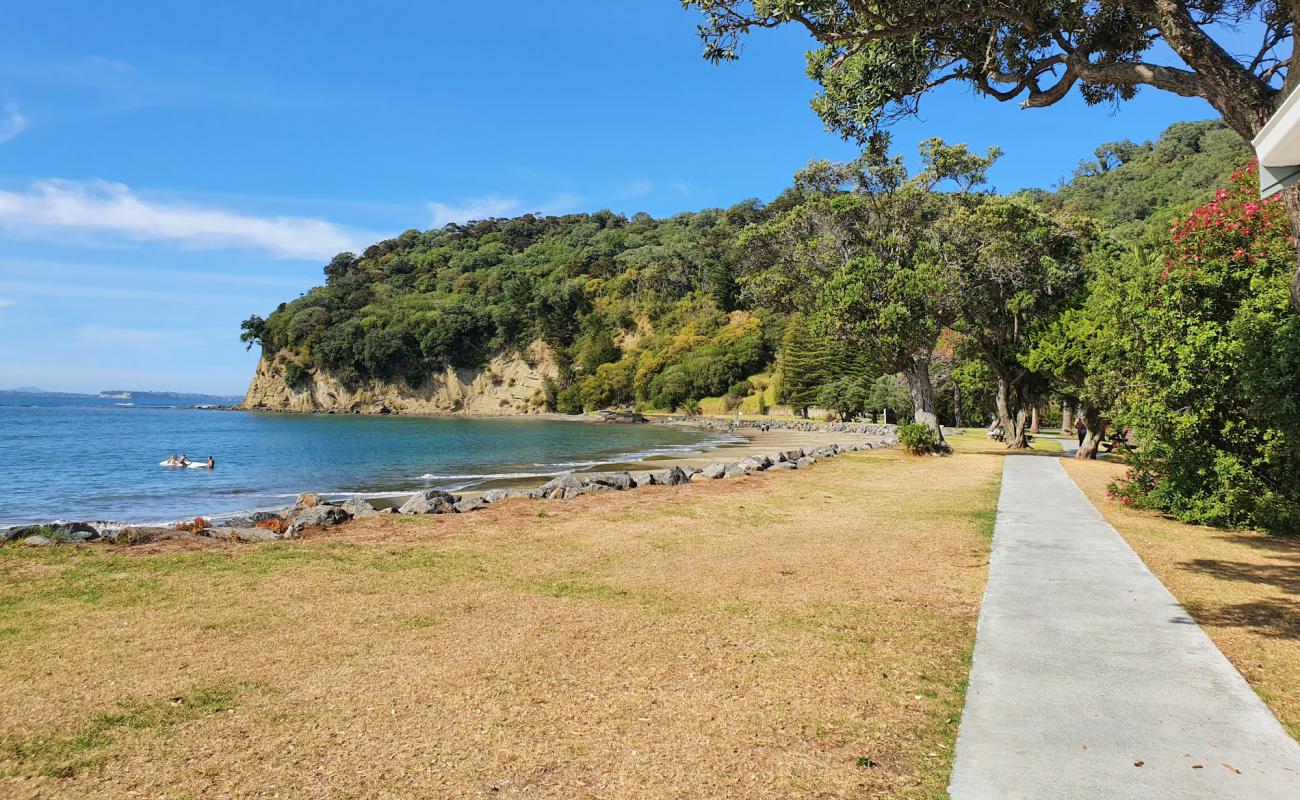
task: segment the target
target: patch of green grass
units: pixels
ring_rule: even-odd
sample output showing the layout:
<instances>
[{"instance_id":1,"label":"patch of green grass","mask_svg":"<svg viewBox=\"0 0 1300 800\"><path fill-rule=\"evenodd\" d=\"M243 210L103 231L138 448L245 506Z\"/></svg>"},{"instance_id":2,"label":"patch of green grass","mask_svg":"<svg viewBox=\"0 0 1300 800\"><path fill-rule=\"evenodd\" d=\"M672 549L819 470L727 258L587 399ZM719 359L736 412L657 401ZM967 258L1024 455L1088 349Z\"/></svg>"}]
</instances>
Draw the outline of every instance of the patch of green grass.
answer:
<instances>
[{"instance_id":1,"label":"patch of green grass","mask_svg":"<svg viewBox=\"0 0 1300 800\"><path fill-rule=\"evenodd\" d=\"M927 778L938 787L931 796L935 800L948 800L947 786L950 780L953 756L961 715L964 708L972 659L972 647L962 648L959 662L943 676L929 676L931 681L938 685L937 689L923 689L917 692L928 700L924 722L919 731L918 750L913 763L913 772Z\"/></svg>"},{"instance_id":2,"label":"patch of green grass","mask_svg":"<svg viewBox=\"0 0 1300 800\"><path fill-rule=\"evenodd\" d=\"M1031 449L1043 452L1062 452L1063 448L1062 444L1058 438L1043 435L1036 435L1031 445Z\"/></svg>"},{"instance_id":3,"label":"patch of green grass","mask_svg":"<svg viewBox=\"0 0 1300 800\"><path fill-rule=\"evenodd\" d=\"M108 758L105 752L123 731L154 731L166 734L176 725L234 708L238 691L234 688L197 686L175 697L151 700L128 699L121 701L115 709L94 715L74 732L24 737L0 737L0 759L11 762L10 772L19 776L39 776L69 779L81 771L101 765Z\"/></svg>"}]
</instances>

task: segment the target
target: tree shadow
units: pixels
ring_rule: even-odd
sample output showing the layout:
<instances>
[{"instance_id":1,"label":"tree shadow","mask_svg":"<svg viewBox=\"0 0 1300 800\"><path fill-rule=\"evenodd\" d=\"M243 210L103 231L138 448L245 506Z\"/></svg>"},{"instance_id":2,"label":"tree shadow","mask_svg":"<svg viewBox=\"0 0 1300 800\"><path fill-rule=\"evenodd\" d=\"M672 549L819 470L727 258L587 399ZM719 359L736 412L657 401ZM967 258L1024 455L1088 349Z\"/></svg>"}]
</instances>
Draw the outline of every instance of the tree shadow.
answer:
<instances>
[{"instance_id":1,"label":"tree shadow","mask_svg":"<svg viewBox=\"0 0 1300 800\"><path fill-rule=\"evenodd\" d=\"M1217 538L1269 552L1268 562L1260 563L1215 559L1195 559L1179 564L1184 569L1226 581L1252 584L1273 589L1273 596L1241 603L1209 603L1189 604L1188 609L1201 624L1249 628L1271 636L1300 639L1300 539L1227 533Z\"/></svg>"}]
</instances>

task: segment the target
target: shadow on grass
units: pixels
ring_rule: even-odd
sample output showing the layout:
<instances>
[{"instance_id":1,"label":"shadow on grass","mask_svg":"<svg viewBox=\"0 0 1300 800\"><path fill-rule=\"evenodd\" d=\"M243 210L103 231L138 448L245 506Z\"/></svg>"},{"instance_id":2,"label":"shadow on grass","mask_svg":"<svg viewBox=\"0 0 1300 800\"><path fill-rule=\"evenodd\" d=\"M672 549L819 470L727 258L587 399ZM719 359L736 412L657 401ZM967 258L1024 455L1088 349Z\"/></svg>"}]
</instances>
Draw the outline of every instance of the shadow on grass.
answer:
<instances>
[{"instance_id":1,"label":"shadow on grass","mask_svg":"<svg viewBox=\"0 0 1300 800\"><path fill-rule=\"evenodd\" d=\"M1226 603L1219 605L1199 604L1192 613L1203 624L1250 628L1272 636L1294 639L1300 639L1300 538L1226 533L1221 538L1236 544L1267 551L1272 554L1268 563L1254 563L1217 559L1194 559L1181 564L1181 568L1225 581L1246 583L1275 589L1276 596L1242 603Z\"/></svg>"}]
</instances>

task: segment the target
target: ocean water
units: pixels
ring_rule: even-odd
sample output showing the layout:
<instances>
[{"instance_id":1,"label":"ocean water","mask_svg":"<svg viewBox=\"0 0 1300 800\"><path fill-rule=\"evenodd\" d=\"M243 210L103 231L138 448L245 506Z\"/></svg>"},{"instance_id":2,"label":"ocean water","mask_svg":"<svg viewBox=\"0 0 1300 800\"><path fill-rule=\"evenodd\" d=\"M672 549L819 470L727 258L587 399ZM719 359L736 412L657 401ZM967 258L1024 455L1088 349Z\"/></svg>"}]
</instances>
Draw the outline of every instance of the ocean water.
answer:
<instances>
[{"instance_id":1,"label":"ocean water","mask_svg":"<svg viewBox=\"0 0 1300 800\"><path fill-rule=\"evenodd\" d=\"M327 495L376 497L403 494L420 488L471 489L531 479L538 483L553 475L651 456L693 452L731 438L702 431L645 425L608 425L547 419L511 418L495 419L276 414L119 404L113 401L0 395L0 525L60 519L100 519L147 523L286 506L299 491L316 491ZM165 468L158 464L174 453L186 453L193 462L215 457L216 470Z\"/></svg>"}]
</instances>

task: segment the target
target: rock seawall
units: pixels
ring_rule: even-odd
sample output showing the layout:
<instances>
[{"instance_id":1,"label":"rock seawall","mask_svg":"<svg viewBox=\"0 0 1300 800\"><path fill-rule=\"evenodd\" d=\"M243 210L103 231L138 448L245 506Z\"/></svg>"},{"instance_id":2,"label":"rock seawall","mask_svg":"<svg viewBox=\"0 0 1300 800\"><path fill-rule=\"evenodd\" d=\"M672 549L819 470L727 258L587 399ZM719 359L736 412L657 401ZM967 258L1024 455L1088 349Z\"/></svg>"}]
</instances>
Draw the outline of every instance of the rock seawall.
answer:
<instances>
[{"instance_id":1,"label":"rock seawall","mask_svg":"<svg viewBox=\"0 0 1300 800\"><path fill-rule=\"evenodd\" d=\"M258 365L241 408L249 410L326 413L512 415L540 413L544 410L543 395L545 379L555 377L558 371L548 347L539 342L531 344L526 354L512 351L497 354L481 369L448 369L429 376L421 385L413 387L404 383L369 380L355 386L345 385L325 369L310 369L298 386L290 387L285 378L286 354L269 357L264 354Z\"/></svg>"}]
</instances>

